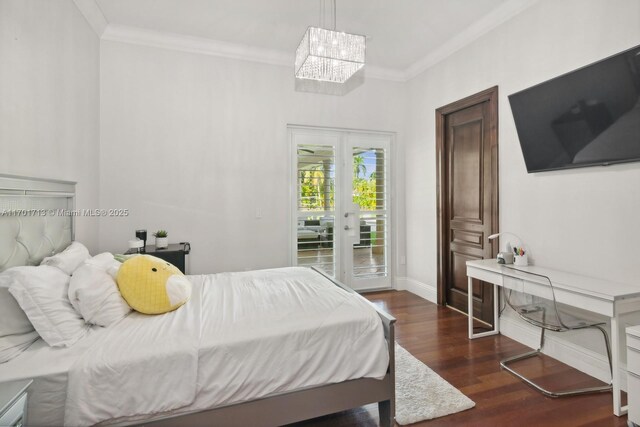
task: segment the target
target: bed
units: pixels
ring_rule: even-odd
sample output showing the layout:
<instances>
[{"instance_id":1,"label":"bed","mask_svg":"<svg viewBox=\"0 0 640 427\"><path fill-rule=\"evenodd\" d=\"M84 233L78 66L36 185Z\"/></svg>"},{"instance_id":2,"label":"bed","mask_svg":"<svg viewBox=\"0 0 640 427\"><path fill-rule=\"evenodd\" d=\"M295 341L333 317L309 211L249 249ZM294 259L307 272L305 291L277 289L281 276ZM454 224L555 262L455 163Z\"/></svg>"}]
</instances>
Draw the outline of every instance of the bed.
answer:
<instances>
[{"instance_id":1,"label":"bed","mask_svg":"<svg viewBox=\"0 0 640 427\"><path fill-rule=\"evenodd\" d=\"M295 267L236 273L190 276L194 291L190 302L179 310L162 316L150 317L134 313L108 328L91 328L79 342L69 348L52 348L39 339L21 355L0 366L0 382L24 378L34 378L26 421L31 425L58 425L64 422L70 425L214 425L218 426L281 425L378 402L381 425L392 425L394 413L394 319L351 290L315 270ZM0 230L17 230L9 224L20 220L19 233L0 234L0 270L15 265L38 264L39 258L62 249L73 239L73 216L19 218L0 216ZM24 209L73 208L75 184L66 182L37 180L3 176L0 180L0 208ZM115 409L116 391L129 397ZM181 375L170 375L172 365ZM150 374L149 367L155 367L157 375ZM103 386L105 374L111 379ZM12 244L12 256L6 256Z\"/></svg>"}]
</instances>

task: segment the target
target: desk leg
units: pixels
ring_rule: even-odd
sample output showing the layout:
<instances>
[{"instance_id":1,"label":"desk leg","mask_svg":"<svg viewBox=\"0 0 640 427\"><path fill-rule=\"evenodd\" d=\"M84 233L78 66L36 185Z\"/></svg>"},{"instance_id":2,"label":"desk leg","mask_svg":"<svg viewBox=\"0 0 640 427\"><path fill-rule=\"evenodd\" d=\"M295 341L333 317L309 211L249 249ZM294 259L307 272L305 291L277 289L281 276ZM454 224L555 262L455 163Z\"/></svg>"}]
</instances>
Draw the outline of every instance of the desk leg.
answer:
<instances>
[{"instance_id":1,"label":"desk leg","mask_svg":"<svg viewBox=\"0 0 640 427\"><path fill-rule=\"evenodd\" d=\"M612 363L613 407L614 415L619 416L625 415L628 411L628 405L622 406L621 390L620 383L620 377L619 372L621 364L620 355L622 342L619 325L619 317L618 314L611 318L611 341Z\"/></svg>"},{"instance_id":2,"label":"desk leg","mask_svg":"<svg viewBox=\"0 0 640 427\"><path fill-rule=\"evenodd\" d=\"M468 312L467 310L468 318L468 335L469 339L474 339L473 326L473 290L473 286L472 278L468 276Z\"/></svg>"},{"instance_id":3,"label":"desk leg","mask_svg":"<svg viewBox=\"0 0 640 427\"><path fill-rule=\"evenodd\" d=\"M494 295L493 293L494 313L494 330L498 335L500 331L499 318L500 313L499 308L500 304L499 295L499 289L498 285L494 284L493 285L493 289Z\"/></svg>"},{"instance_id":4,"label":"desk leg","mask_svg":"<svg viewBox=\"0 0 640 427\"><path fill-rule=\"evenodd\" d=\"M494 284L493 286L494 296L494 321L493 330L485 332L474 334L473 329L473 281L472 277L468 277L468 333L469 339L472 339L499 334L499 301L498 286Z\"/></svg>"}]
</instances>

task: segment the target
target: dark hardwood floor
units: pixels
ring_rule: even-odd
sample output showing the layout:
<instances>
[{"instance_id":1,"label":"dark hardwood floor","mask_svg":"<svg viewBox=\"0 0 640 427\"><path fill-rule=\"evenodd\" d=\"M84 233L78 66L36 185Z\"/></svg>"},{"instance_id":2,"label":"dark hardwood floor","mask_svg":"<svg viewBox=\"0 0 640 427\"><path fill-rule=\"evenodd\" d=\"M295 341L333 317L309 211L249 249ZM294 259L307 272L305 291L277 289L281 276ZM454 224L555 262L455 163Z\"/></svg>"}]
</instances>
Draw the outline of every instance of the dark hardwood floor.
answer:
<instances>
[{"instance_id":1,"label":"dark hardwood floor","mask_svg":"<svg viewBox=\"0 0 640 427\"><path fill-rule=\"evenodd\" d=\"M396 339L399 344L476 402L476 407L467 411L411 425L419 427L458 426L626 426L627 417L615 417L612 412L612 397L610 393L555 399L545 397L499 367L499 360L508 356L524 352L528 348L504 336L487 337L470 341L467 337L467 317L455 311L433 304L406 291L388 291L365 294L367 298L397 317ZM519 362L518 369L549 387L565 387L596 385L600 382L551 358L545 357ZM315 427L378 426L377 405L368 406L299 423L295 426Z\"/></svg>"}]
</instances>

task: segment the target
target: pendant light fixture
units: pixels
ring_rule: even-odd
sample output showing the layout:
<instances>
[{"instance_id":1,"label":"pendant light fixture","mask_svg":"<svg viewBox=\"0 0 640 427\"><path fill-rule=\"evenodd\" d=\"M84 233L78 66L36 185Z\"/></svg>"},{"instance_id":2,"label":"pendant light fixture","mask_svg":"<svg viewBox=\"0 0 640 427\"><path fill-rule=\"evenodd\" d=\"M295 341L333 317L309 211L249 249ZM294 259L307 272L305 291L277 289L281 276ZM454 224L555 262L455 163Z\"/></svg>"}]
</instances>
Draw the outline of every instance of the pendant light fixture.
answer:
<instances>
[{"instance_id":1,"label":"pendant light fixture","mask_svg":"<svg viewBox=\"0 0 640 427\"><path fill-rule=\"evenodd\" d=\"M333 24L332 29L310 26L306 31L296 51L295 62L295 74L296 80L305 80L343 85L365 66L366 36L336 31L336 0L331 0ZM320 0L321 27L324 17L324 0Z\"/></svg>"}]
</instances>

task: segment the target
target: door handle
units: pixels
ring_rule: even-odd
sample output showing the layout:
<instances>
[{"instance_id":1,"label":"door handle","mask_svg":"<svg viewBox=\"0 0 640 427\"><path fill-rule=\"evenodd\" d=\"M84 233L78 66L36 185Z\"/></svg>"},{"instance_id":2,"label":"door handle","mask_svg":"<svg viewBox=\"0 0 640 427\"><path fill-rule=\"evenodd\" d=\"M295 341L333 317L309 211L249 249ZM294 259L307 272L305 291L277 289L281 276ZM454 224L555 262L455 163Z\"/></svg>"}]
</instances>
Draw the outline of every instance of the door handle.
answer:
<instances>
[{"instance_id":1,"label":"door handle","mask_svg":"<svg viewBox=\"0 0 640 427\"><path fill-rule=\"evenodd\" d=\"M347 231L347 241L355 243L359 243L360 237L357 231L359 222L360 210L359 205L352 203L350 209L353 209L344 213L345 218L347 218L347 225L344 226L344 230Z\"/></svg>"}]
</instances>

